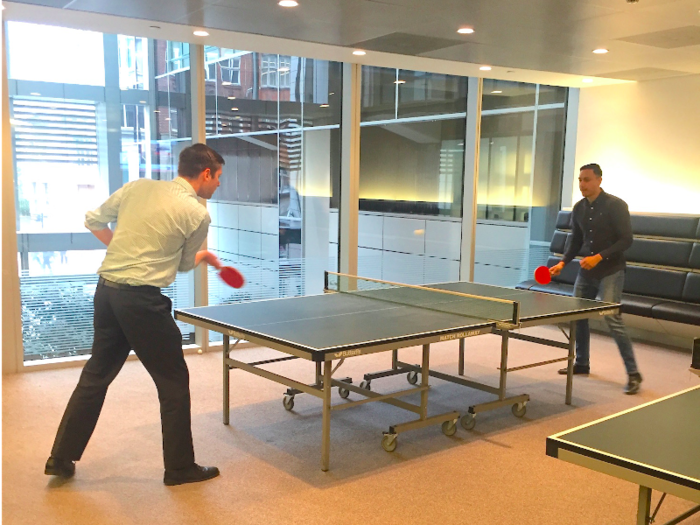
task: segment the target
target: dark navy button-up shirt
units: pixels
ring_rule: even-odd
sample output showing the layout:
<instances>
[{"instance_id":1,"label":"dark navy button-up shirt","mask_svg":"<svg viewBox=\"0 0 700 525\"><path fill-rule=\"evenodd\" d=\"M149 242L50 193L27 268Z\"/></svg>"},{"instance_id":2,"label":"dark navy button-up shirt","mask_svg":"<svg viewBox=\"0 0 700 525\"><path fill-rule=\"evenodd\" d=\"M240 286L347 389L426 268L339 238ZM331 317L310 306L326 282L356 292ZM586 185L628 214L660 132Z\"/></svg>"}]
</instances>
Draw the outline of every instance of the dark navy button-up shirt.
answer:
<instances>
[{"instance_id":1,"label":"dark navy button-up shirt","mask_svg":"<svg viewBox=\"0 0 700 525\"><path fill-rule=\"evenodd\" d=\"M595 268L588 270L581 268L581 272L590 277L600 279L621 270L626 266L624 253L631 245L633 240L630 217L627 204L621 199L607 193L602 191L592 203L585 197L574 205L571 217L572 235L562 260L567 264L578 255L585 257L598 254L603 258Z\"/></svg>"}]
</instances>

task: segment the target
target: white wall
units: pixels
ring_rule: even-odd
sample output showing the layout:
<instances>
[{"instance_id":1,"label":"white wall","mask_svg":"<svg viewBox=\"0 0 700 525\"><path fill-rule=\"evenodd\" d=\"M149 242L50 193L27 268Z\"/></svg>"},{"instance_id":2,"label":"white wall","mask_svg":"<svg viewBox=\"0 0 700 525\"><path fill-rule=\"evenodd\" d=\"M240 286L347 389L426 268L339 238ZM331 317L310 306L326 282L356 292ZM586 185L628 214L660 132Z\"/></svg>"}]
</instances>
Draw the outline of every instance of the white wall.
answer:
<instances>
[{"instance_id":1,"label":"white wall","mask_svg":"<svg viewBox=\"0 0 700 525\"><path fill-rule=\"evenodd\" d=\"M700 74L668 79L611 86L582 89L580 93L576 156L576 169L585 163L598 162L603 170L603 188L608 192L623 198L629 205L631 211L661 213L700 213ZM573 203L582 198L574 178Z\"/></svg>"}]
</instances>

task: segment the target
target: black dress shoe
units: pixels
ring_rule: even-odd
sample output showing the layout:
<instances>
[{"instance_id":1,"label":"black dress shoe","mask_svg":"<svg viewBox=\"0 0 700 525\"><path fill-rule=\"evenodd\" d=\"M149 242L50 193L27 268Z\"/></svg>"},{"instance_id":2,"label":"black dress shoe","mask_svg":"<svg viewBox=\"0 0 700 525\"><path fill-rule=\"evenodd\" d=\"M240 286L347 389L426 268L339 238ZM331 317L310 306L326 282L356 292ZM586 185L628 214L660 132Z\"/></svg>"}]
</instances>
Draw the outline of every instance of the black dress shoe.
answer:
<instances>
[{"instance_id":1,"label":"black dress shoe","mask_svg":"<svg viewBox=\"0 0 700 525\"><path fill-rule=\"evenodd\" d=\"M573 375L589 375L590 371L590 367L585 367L578 365L574 365L573 370ZM558 373L562 375L567 375L567 367L560 369L559 368Z\"/></svg>"},{"instance_id":2,"label":"black dress shoe","mask_svg":"<svg viewBox=\"0 0 700 525\"><path fill-rule=\"evenodd\" d=\"M628 382L624 389L624 393L629 395L633 395L639 392L641 382L642 382L642 375L638 373L634 373L628 376Z\"/></svg>"},{"instance_id":3,"label":"black dress shoe","mask_svg":"<svg viewBox=\"0 0 700 525\"><path fill-rule=\"evenodd\" d=\"M45 467L45 475L51 475L65 478L69 478L73 476L75 472L75 462L51 456L47 461Z\"/></svg>"},{"instance_id":4,"label":"black dress shoe","mask_svg":"<svg viewBox=\"0 0 700 525\"><path fill-rule=\"evenodd\" d=\"M164 476L164 485L171 486L203 481L217 477L220 473L218 467L206 467L200 466L195 463L191 466L183 469L166 469Z\"/></svg>"}]
</instances>

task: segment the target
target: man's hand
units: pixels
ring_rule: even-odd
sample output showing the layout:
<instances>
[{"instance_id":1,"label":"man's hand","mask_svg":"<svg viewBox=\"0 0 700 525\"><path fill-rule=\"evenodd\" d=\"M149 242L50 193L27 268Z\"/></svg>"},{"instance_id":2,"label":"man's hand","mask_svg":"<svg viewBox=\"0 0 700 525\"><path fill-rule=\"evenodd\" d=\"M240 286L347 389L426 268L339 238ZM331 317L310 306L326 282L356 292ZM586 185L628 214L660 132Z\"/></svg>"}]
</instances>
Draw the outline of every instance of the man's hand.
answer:
<instances>
[{"instance_id":1,"label":"man's hand","mask_svg":"<svg viewBox=\"0 0 700 525\"><path fill-rule=\"evenodd\" d=\"M595 255L586 257L581 260L580 265L583 268L587 270L593 269L596 266L601 262L603 258L599 253Z\"/></svg>"},{"instance_id":2,"label":"man's hand","mask_svg":"<svg viewBox=\"0 0 700 525\"><path fill-rule=\"evenodd\" d=\"M558 276L561 272L563 269L565 265L563 261L560 261L560 262L553 266L553 267L549 268L550 275L554 276Z\"/></svg>"},{"instance_id":3,"label":"man's hand","mask_svg":"<svg viewBox=\"0 0 700 525\"><path fill-rule=\"evenodd\" d=\"M202 261L212 266L219 271L223 266L220 260L216 256L215 254L207 250L202 250L197 252L195 258L195 266L199 265Z\"/></svg>"}]
</instances>

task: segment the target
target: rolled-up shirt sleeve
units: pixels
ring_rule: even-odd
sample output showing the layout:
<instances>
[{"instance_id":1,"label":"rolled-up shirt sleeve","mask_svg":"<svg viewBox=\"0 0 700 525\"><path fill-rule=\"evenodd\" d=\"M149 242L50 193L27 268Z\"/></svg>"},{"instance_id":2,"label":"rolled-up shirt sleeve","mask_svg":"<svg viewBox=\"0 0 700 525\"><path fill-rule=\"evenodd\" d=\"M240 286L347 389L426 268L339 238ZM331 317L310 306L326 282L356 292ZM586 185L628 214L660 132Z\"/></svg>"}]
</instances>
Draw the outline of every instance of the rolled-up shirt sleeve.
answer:
<instances>
[{"instance_id":1,"label":"rolled-up shirt sleeve","mask_svg":"<svg viewBox=\"0 0 700 525\"><path fill-rule=\"evenodd\" d=\"M98 231L108 227L110 222L115 222L117 219L120 205L125 192L128 190L129 184L127 184L111 195L101 206L94 210L86 213L85 220L85 227L92 231Z\"/></svg>"},{"instance_id":2,"label":"rolled-up shirt sleeve","mask_svg":"<svg viewBox=\"0 0 700 525\"><path fill-rule=\"evenodd\" d=\"M209 225L211 221L208 212L198 226L193 232L185 241L183 248L181 259L178 269L179 272L187 272L195 267L195 258L196 254L200 249L207 237Z\"/></svg>"}]
</instances>

